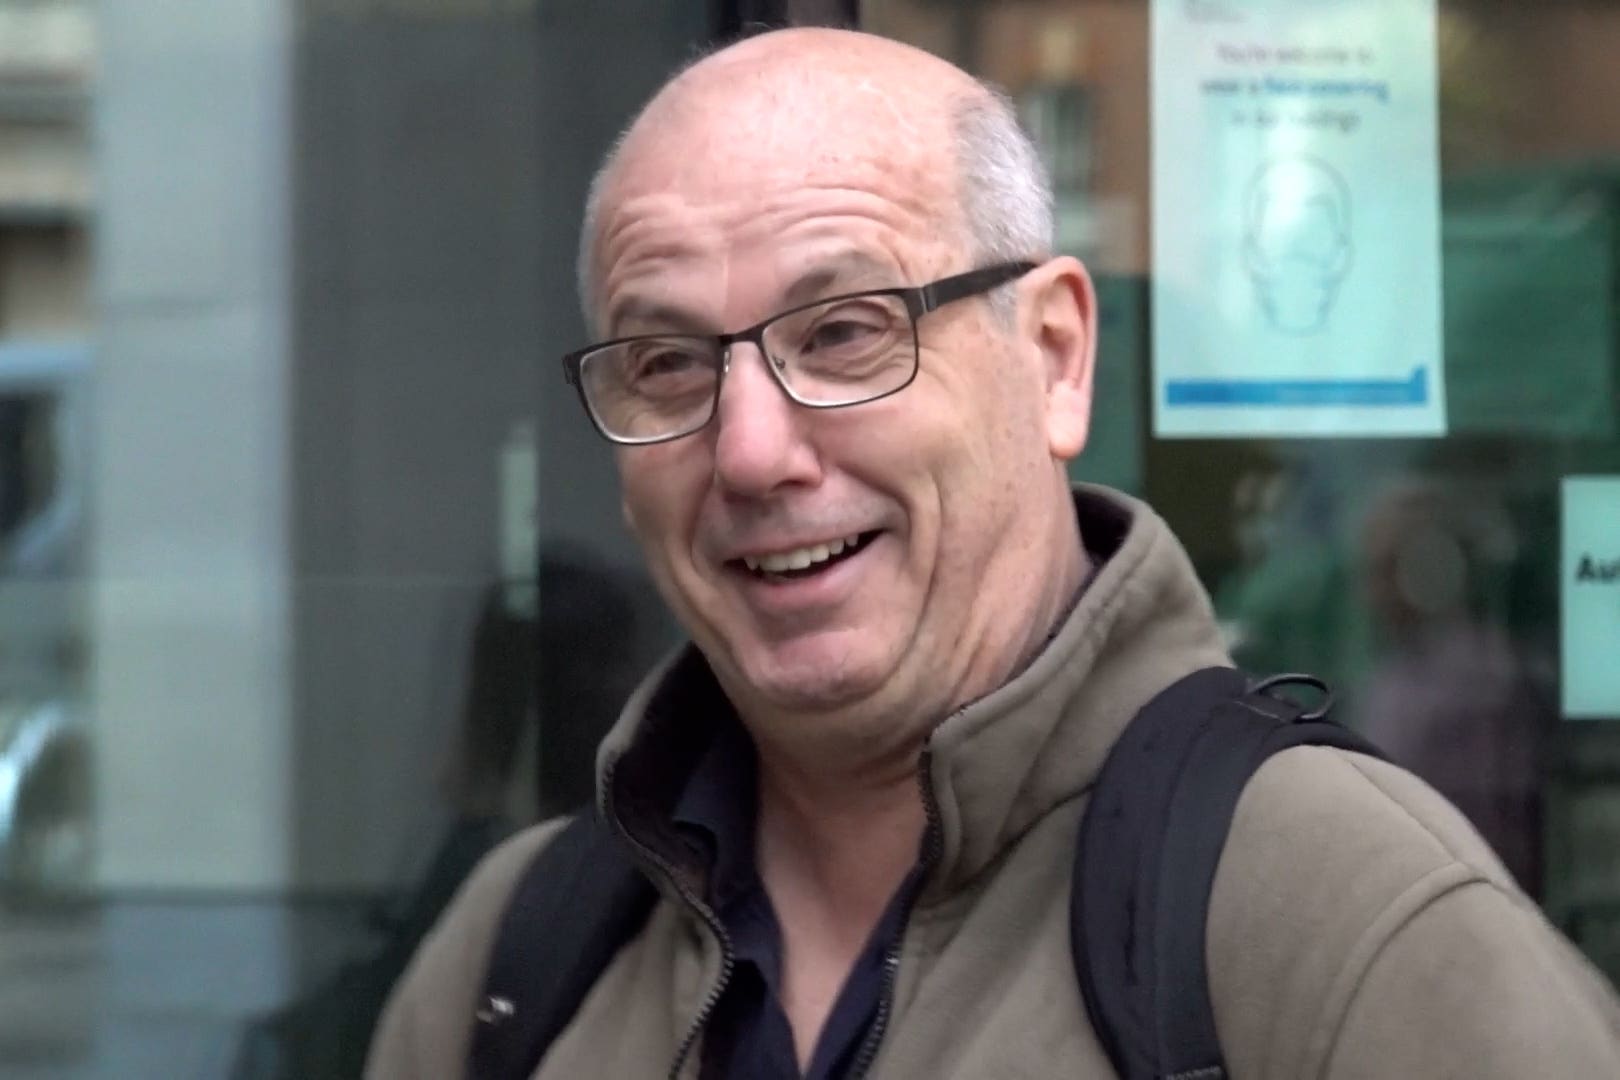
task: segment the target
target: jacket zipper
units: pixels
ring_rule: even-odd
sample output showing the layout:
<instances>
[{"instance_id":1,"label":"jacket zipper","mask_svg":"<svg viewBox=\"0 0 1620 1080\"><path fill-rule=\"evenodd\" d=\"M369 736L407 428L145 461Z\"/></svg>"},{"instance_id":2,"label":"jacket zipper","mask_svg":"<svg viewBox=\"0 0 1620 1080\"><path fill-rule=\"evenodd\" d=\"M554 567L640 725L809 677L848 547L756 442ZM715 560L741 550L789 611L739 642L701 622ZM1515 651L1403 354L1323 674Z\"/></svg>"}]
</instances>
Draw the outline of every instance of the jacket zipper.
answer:
<instances>
[{"instance_id":1,"label":"jacket zipper","mask_svg":"<svg viewBox=\"0 0 1620 1080\"><path fill-rule=\"evenodd\" d=\"M926 823L924 852L919 864L919 873L893 941L886 950L883 966L883 982L877 1012L846 1080L864 1080L877 1054L888 1023L899 970L901 947L917 898L941 854L942 842L938 808L931 776L931 750L925 749L919 760L919 782L923 793ZM716 914L684 886L674 867L658 853L630 835L614 814L603 814L616 833L667 877L683 901L694 910L715 935L722 950L721 972L680 1043L668 1074L669 1080L679 1080L679 1074L733 974L735 959L731 943ZM614 772L610 767L604 777L604 789L611 792Z\"/></svg>"},{"instance_id":2,"label":"jacket zipper","mask_svg":"<svg viewBox=\"0 0 1620 1080\"><path fill-rule=\"evenodd\" d=\"M711 989L678 1048L668 1076L670 1080L678 1080L680 1072L728 983L734 966L734 957L730 943L718 921L707 908L699 905L699 913L718 936L722 951L722 964L719 978Z\"/></svg>"},{"instance_id":3,"label":"jacket zipper","mask_svg":"<svg viewBox=\"0 0 1620 1080\"><path fill-rule=\"evenodd\" d=\"M668 1075L670 1080L678 1080L681 1069L720 998L733 972L735 960L731 943L717 915L685 886L675 867L665 858L630 834L615 814L603 813L613 831L648 862L654 865L672 885L680 897L704 922L714 934L720 945L722 960L719 978L709 992L680 1044ZM612 791L613 769L609 768L604 777L604 790Z\"/></svg>"},{"instance_id":4,"label":"jacket zipper","mask_svg":"<svg viewBox=\"0 0 1620 1080\"><path fill-rule=\"evenodd\" d=\"M926 821L925 844L917 881L913 883L899 927L885 954L883 968L883 983L877 1013L845 1080L863 1080L874 1061L887 1027L898 976L902 944L917 898L926 882L927 877L940 858L942 843L937 803L931 779L931 751L925 749L920 759L920 781L924 798Z\"/></svg>"}]
</instances>

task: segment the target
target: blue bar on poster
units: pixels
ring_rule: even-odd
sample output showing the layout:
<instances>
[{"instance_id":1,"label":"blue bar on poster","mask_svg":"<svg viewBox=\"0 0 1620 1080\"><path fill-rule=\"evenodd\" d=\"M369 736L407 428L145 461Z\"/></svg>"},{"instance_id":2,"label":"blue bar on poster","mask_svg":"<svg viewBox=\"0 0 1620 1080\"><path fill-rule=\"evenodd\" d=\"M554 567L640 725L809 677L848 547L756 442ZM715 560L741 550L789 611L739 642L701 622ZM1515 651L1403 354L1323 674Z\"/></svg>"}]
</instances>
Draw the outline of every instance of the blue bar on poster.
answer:
<instances>
[{"instance_id":1,"label":"blue bar on poster","mask_svg":"<svg viewBox=\"0 0 1620 1080\"><path fill-rule=\"evenodd\" d=\"M1383 406L1425 406L1429 399L1427 369L1421 366L1414 369L1410 377L1403 380L1349 379L1296 380L1264 379L1208 379L1192 378L1170 379L1165 384L1166 404L1176 406L1280 406L1297 407L1364 405Z\"/></svg>"}]
</instances>

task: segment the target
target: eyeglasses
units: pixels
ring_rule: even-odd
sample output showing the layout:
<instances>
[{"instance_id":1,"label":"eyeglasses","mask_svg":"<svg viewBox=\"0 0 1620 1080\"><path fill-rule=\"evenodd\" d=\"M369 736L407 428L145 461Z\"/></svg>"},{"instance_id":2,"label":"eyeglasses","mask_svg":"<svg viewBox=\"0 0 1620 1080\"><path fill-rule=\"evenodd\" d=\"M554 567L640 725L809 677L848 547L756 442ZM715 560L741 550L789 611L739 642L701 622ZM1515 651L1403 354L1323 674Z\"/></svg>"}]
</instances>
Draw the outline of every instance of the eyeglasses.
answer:
<instances>
[{"instance_id":1,"label":"eyeglasses","mask_svg":"<svg viewBox=\"0 0 1620 1080\"><path fill-rule=\"evenodd\" d=\"M605 439L626 446L670 441L698 431L713 418L734 343L748 342L758 347L775 382L793 402L808 408L829 409L862 404L897 393L914 381L919 362L917 323L922 316L947 303L983 294L1036 268L1033 262L1015 262L980 268L920 286L879 289L840 295L789 309L739 332L715 335L654 334L619 338L564 355L564 377L575 387L592 422Z\"/></svg>"}]
</instances>

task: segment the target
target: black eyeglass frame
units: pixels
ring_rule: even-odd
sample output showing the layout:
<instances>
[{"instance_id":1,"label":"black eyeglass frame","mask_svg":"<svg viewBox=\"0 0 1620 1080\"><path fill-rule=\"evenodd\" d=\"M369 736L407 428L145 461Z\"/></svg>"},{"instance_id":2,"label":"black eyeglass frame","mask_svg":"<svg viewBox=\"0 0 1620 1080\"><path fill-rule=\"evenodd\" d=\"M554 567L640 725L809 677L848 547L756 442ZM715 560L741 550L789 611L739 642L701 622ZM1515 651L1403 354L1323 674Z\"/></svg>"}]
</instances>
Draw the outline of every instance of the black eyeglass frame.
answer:
<instances>
[{"instance_id":1,"label":"black eyeglass frame","mask_svg":"<svg viewBox=\"0 0 1620 1080\"><path fill-rule=\"evenodd\" d=\"M682 438L705 428L716 414L724 377L729 369L731 346L738 342L752 343L766 359L772 378L793 403L809 409L834 409L866 404L897 394L913 382L920 367L916 328L921 317L948 303L980 295L1029 273L1040 264L1028 260L990 265L943 278L924 285L863 290L822 298L781 311L747 328L735 332L715 335L671 333L633 335L598 342L562 356L565 381L573 386L589 419L602 437L615 444L628 446L651 445ZM763 332L775 322L811 308L869 297L897 297L905 304L913 326L913 362L910 375L899 385L872 396L845 402L826 403L806 401L797 395L766 351ZM610 434L590 404L581 375L584 359L597 351L639 341L664 340L672 338L713 342L722 361L710 407L700 423L671 434L642 438L630 438Z\"/></svg>"}]
</instances>

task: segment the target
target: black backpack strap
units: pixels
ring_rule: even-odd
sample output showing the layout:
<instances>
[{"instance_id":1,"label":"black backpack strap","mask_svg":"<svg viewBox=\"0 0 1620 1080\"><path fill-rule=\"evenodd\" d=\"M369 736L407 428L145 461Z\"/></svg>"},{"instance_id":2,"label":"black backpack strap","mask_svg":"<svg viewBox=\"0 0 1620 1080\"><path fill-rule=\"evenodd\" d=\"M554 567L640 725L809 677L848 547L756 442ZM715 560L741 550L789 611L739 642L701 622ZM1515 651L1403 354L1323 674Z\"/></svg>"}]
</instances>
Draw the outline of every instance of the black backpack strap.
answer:
<instances>
[{"instance_id":1,"label":"black backpack strap","mask_svg":"<svg viewBox=\"0 0 1620 1080\"><path fill-rule=\"evenodd\" d=\"M1282 682L1308 682L1326 691L1314 678L1287 676L1250 687L1242 673L1229 668L1210 668L1189 675L1157 696L1133 720L1104 763L1081 827L1071 895L1071 946L1088 1014L1118 1074L1126 1080L1219 1080L1227 1075L1215 1027L1206 966L1205 939L1210 892L1237 802L1249 778L1270 755L1295 745L1327 745L1381 756L1368 742L1325 719L1326 706L1314 711L1267 691Z\"/></svg>"},{"instance_id":2,"label":"black backpack strap","mask_svg":"<svg viewBox=\"0 0 1620 1080\"><path fill-rule=\"evenodd\" d=\"M554 1039L571 1020L588 992L620 948L642 928L656 899L656 890L631 863L601 821L587 812L575 818L535 856L514 889L495 940L473 1026L468 1069L471 1080L527 1080Z\"/></svg>"}]
</instances>

